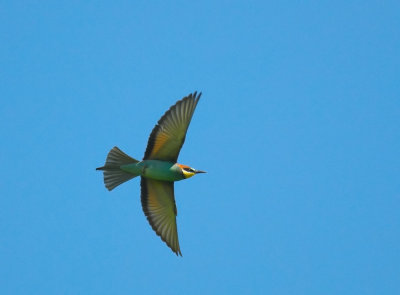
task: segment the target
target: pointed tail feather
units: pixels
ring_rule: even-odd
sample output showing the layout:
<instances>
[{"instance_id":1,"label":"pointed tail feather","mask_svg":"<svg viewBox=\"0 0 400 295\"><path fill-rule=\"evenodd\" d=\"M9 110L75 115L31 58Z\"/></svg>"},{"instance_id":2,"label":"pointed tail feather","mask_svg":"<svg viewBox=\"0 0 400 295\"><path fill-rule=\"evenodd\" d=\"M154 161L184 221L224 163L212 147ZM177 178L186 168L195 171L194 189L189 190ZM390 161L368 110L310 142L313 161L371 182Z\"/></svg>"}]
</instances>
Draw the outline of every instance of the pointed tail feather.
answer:
<instances>
[{"instance_id":1,"label":"pointed tail feather","mask_svg":"<svg viewBox=\"0 0 400 295\"><path fill-rule=\"evenodd\" d=\"M139 176L121 170L120 167L122 165L138 163L139 161L129 156L123 152L117 147L113 147L110 151L107 157L105 165L102 167L96 168L96 170L102 170L104 175L104 183L109 192L119 185L137 176Z\"/></svg>"}]
</instances>

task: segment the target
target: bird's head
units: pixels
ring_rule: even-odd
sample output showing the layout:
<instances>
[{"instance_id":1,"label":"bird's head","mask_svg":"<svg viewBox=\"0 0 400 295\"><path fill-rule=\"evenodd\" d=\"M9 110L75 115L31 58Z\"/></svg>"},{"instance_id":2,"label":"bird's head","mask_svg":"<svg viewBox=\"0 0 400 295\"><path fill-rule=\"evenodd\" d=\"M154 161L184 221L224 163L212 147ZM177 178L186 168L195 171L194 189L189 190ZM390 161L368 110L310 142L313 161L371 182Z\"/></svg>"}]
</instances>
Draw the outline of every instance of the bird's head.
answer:
<instances>
[{"instance_id":1,"label":"bird's head","mask_svg":"<svg viewBox=\"0 0 400 295\"><path fill-rule=\"evenodd\" d=\"M197 170L186 165L178 164L176 165L180 168L183 175L185 179L189 178L195 175L196 174L202 173L206 173L206 172L201 170Z\"/></svg>"}]
</instances>

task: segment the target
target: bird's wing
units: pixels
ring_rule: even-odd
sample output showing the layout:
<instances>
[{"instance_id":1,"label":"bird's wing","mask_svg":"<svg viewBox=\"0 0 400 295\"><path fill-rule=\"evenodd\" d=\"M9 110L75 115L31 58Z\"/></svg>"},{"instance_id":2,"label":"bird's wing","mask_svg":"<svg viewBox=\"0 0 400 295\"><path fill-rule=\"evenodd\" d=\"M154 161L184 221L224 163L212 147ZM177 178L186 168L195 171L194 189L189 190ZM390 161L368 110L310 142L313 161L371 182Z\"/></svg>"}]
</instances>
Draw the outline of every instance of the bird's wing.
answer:
<instances>
[{"instance_id":1,"label":"bird's wing","mask_svg":"<svg viewBox=\"0 0 400 295\"><path fill-rule=\"evenodd\" d=\"M176 162L181 148L185 140L186 133L195 109L202 93L200 93L195 92L187 96L180 100L165 113L158 122L158 123L154 128L149 138L145 154L143 159L146 160L150 159L168 161L175 163Z\"/></svg>"},{"instance_id":2,"label":"bird's wing","mask_svg":"<svg viewBox=\"0 0 400 295\"><path fill-rule=\"evenodd\" d=\"M143 210L151 226L156 233L172 250L177 255L181 255L182 256L179 245L176 220L177 213L174 196L174 186L173 182L169 182L150 179L142 177L141 180L141 201Z\"/></svg>"}]
</instances>

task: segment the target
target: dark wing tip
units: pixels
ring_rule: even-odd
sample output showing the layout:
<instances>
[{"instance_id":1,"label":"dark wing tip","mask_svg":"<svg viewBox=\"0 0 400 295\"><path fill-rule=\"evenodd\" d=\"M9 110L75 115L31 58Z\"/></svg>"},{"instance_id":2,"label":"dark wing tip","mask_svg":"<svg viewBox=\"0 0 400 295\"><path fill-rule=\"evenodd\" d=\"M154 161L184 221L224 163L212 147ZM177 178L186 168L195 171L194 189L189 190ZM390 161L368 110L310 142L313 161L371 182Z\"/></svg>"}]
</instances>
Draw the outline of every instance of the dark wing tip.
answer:
<instances>
[{"instance_id":1,"label":"dark wing tip","mask_svg":"<svg viewBox=\"0 0 400 295\"><path fill-rule=\"evenodd\" d=\"M187 96L187 97L196 99L196 102L199 100L202 94L202 92L199 92L197 95L197 91L196 91L192 93ZM186 98L186 97L182 99L182 100Z\"/></svg>"},{"instance_id":2,"label":"dark wing tip","mask_svg":"<svg viewBox=\"0 0 400 295\"><path fill-rule=\"evenodd\" d=\"M172 106L169 109L165 114L169 112L174 108L180 104L181 104L185 101L189 99L194 99L196 104L199 100L202 94L202 92L199 92L199 94L196 90L195 92L191 93L179 100Z\"/></svg>"}]
</instances>

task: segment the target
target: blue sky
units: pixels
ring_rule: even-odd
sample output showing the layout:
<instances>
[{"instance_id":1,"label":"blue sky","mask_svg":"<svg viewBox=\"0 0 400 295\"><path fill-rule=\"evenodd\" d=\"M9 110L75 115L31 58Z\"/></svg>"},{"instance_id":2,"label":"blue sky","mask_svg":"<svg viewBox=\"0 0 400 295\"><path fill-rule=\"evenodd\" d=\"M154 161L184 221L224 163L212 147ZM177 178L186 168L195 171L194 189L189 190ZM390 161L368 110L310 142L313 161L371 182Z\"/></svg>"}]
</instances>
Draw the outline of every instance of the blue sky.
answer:
<instances>
[{"instance_id":1,"label":"blue sky","mask_svg":"<svg viewBox=\"0 0 400 295\"><path fill-rule=\"evenodd\" d=\"M400 294L400 180L400 88L400 5L398 1L203 1L1 1L0 6L0 84L1 94L0 117L0 162L0 294ZM135 158L142 158L151 129L163 113L180 98L196 90L203 92L178 161L209 172L176 184L175 189L178 212L178 228L183 258L176 257L152 231L141 209L139 179L134 179L109 193L104 187L101 174L93 169L103 164L109 149L116 145Z\"/></svg>"}]
</instances>

